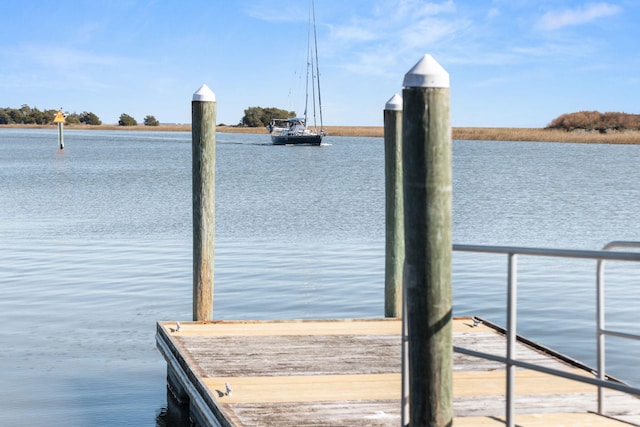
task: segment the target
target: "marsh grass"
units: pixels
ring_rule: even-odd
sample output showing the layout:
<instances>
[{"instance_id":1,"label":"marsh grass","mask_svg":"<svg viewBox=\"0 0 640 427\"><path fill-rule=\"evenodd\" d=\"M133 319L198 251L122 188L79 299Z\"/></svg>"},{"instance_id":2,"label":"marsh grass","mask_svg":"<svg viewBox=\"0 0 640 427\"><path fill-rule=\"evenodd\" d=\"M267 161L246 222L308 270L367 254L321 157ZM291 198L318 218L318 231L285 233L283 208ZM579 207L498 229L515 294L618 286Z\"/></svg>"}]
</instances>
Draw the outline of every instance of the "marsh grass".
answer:
<instances>
[{"instance_id":1,"label":"marsh grass","mask_svg":"<svg viewBox=\"0 0 640 427\"><path fill-rule=\"evenodd\" d=\"M337 136L369 137L383 137L383 128L379 126L325 126L324 128L328 135ZM267 130L265 128L257 127L252 128L248 127L218 126L217 130L221 132L236 133L247 133L258 134L262 133L266 134Z\"/></svg>"},{"instance_id":2,"label":"marsh grass","mask_svg":"<svg viewBox=\"0 0 640 427\"><path fill-rule=\"evenodd\" d=\"M617 144L640 144L640 131L610 131L606 133L601 133L597 131L574 131L570 132L554 129L526 128L493 128L464 127L452 129L452 136L454 140L476 140L509 141L554 142L594 143ZM384 129L380 126L324 126L329 135L336 136L365 137L384 137ZM217 131L224 132L253 133L267 133L265 129L261 128L231 127L219 127Z\"/></svg>"},{"instance_id":3,"label":"marsh grass","mask_svg":"<svg viewBox=\"0 0 640 427\"><path fill-rule=\"evenodd\" d=\"M570 132L556 129L526 128L501 128L457 127L452 130L453 140L523 141L540 142L563 142L617 144L640 144L640 131L609 131L605 133L594 131L575 130ZM162 124L158 126L146 126L142 125L132 126L104 125L95 126L83 125L66 125L64 129L109 130L158 131L176 131L191 132L191 124ZM332 136L368 137L383 137L383 126L326 126L325 130ZM261 127L241 127L218 125L216 131L228 133L238 133L267 134L266 129ZM0 125L0 128L33 128L54 129L56 125Z\"/></svg>"},{"instance_id":4,"label":"marsh grass","mask_svg":"<svg viewBox=\"0 0 640 427\"><path fill-rule=\"evenodd\" d=\"M553 142L591 143L614 144L640 144L640 131L610 131L606 133L601 133L597 131L573 131L569 132L561 130L555 129L523 128L453 128L453 139L460 140L477 140L510 141Z\"/></svg>"}]
</instances>

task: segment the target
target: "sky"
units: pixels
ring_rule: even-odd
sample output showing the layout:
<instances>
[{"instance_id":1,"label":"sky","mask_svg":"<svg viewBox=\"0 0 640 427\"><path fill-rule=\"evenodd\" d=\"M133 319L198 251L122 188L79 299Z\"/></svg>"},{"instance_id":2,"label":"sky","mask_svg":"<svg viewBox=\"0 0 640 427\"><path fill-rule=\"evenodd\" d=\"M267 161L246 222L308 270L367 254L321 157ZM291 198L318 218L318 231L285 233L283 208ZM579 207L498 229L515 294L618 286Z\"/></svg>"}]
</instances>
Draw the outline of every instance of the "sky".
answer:
<instances>
[{"instance_id":1,"label":"sky","mask_svg":"<svg viewBox=\"0 0 640 427\"><path fill-rule=\"evenodd\" d=\"M432 55L451 76L451 120L453 127L544 127L561 114L587 110L640 113L640 1L506 0L314 0L324 124L332 126L382 126L384 104L396 93L401 94L404 75L426 54ZM218 123L237 124L248 107L277 107L302 114L304 107L304 80L310 0L155 0L63 1L28 0L3 2L0 12L0 107L18 108L24 104L44 110L61 108L68 113L94 112L105 124L116 123L123 112L141 122L149 114L163 123L191 123L191 96L205 83L216 95Z\"/></svg>"}]
</instances>

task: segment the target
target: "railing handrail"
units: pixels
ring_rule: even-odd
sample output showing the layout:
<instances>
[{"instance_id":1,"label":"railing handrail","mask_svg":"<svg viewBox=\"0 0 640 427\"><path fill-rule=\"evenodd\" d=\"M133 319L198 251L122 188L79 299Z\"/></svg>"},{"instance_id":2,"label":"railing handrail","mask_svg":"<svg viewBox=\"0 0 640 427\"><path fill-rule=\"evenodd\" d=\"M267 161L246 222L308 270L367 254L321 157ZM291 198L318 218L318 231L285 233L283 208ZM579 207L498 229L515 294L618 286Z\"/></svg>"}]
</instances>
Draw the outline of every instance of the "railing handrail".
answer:
<instances>
[{"instance_id":1,"label":"railing handrail","mask_svg":"<svg viewBox=\"0 0 640 427\"><path fill-rule=\"evenodd\" d=\"M624 332L606 330L604 326L604 260L627 261L640 261L640 252L633 252L611 251L612 248L640 248L640 242L630 241L613 241L604 246L602 250L581 250L526 247L470 245L454 244L453 251L482 253L503 254L508 256L507 289L507 326L505 330L507 338L507 357L499 356L455 347L453 351L504 363L506 367L506 424L510 427L514 427L515 411L514 413L515 373L514 368L518 366L598 386L598 413L604 414L603 388L613 389L640 396L640 389L629 386L625 384L606 380L604 335L609 335L627 339L640 340L640 335L631 334ZM585 377L517 360L513 357L517 335L516 327L517 307L517 255L567 258L590 259L597 261L596 279L596 291L597 307L596 311L598 367L596 373L597 378Z\"/></svg>"},{"instance_id":2,"label":"railing handrail","mask_svg":"<svg viewBox=\"0 0 640 427\"><path fill-rule=\"evenodd\" d=\"M640 252L627 252L600 250L583 250L561 249L542 248L530 247L496 246L453 244L453 251L468 252L489 253L525 255L549 257L574 258L601 260L634 261L640 261ZM627 243L636 243L640 248L640 242L624 242Z\"/></svg>"},{"instance_id":3,"label":"railing handrail","mask_svg":"<svg viewBox=\"0 0 640 427\"><path fill-rule=\"evenodd\" d=\"M636 248L636 249L640 248L640 242L634 241L612 241L603 246L602 250L608 250L611 248L615 247L632 248Z\"/></svg>"}]
</instances>

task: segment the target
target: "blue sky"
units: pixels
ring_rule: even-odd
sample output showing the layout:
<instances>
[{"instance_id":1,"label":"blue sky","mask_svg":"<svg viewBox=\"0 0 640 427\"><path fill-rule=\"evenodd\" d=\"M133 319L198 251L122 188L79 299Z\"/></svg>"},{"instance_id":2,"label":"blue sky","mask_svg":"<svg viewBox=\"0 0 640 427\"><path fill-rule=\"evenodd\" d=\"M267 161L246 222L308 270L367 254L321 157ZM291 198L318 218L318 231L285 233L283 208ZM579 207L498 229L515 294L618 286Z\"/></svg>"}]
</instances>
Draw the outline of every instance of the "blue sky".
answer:
<instances>
[{"instance_id":1,"label":"blue sky","mask_svg":"<svg viewBox=\"0 0 640 427\"><path fill-rule=\"evenodd\" d=\"M584 1L554 0L464 0L454 1L385 0L315 0L324 119L325 125L381 125L383 105L395 93L401 93L403 76L425 54L431 54L451 75L452 126L511 127L543 127L560 114L584 110L640 113L640 28L640 2L636 0ZM44 109L63 107L68 112L94 111L105 123L116 123L121 113L130 114L140 122L149 114L166 123L189 123L191 96L205 82L217 96L217 122L236 125L248 106L276 107L303 113L303 85L309 0L143 0L69 1L61 2L42 1L4 2L0 12L0 34L4 43L0 53L0 107L19 107L23 104Z\"/></svg>"}]
</instances>

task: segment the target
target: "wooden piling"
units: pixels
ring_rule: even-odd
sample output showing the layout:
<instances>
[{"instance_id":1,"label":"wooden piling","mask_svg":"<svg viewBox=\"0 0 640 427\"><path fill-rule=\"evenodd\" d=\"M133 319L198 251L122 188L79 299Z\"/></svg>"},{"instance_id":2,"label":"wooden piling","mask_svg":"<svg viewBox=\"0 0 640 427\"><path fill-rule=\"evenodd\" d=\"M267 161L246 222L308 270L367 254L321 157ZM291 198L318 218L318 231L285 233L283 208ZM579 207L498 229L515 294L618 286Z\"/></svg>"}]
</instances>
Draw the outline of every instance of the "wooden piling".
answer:
<instances>
[{"instance_id":1,"label":"wooden piling","mask_svg":"<svg viewBox=\"0 0 640 427\"><path fill-rule=\"evenodd\" d=\"M405 243L406 247L404 281L406 295L409 348L409 426L451 426L453 421L452 360L451 234L452 170L449 74L429 55L425 55L405 76L403 86L403 156Z\"/></svg>"},{"instance_id":2,"label":"wooden piling","mask_svg":"<svg viewBox=\"0 0 640 427\"><path fill-rule=\"evenodd\" d=\"M192 106L192 192L193 214L193 320L197 321L212 320L213 316L214 258L215 214L215 186L216 108L215 95L206 85L202 85L193 95Z\"/></svg>"},{"instance_id":3,"label":"wooden piling","mask_svg":"<svg viewBox=\"0 0 640 427\"><path fill-rule=\"evenodd\" d=\"M402 176L402 98L396 93L385 105L384 116L385 171L385 267L385 317L400 317L402 312L402 275L404 260L404 230Z\"/></svg>"}]
</instances>

